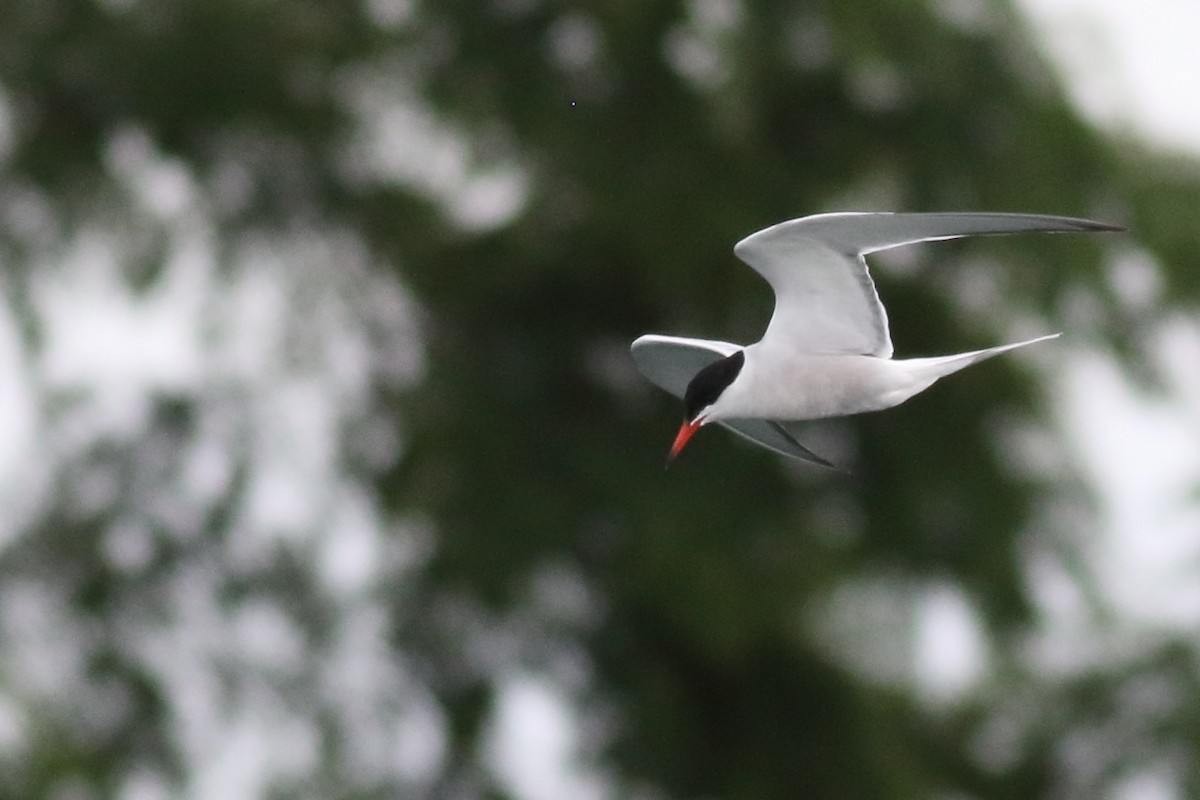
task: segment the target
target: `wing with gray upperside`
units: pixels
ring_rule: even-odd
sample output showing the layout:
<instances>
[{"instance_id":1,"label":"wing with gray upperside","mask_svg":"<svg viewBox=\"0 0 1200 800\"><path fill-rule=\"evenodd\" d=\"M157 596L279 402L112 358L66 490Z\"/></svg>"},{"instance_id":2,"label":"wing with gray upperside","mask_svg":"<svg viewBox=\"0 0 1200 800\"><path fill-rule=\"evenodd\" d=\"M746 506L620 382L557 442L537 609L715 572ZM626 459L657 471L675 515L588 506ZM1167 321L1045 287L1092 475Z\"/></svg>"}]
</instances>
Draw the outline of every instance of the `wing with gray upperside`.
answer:
<instances>
[{"instance_id":1,"label":"wing with gray upperside","mask_svg":"<svg viewBox=\"0 0 1200 800\"><path fill-rule=\"evenodd\" d=\"M735 246L735 254L761 274L771 284L776 296L776 308L763 339L784 339L801 352L857 354L891 357L892 351L886 313L878 297L863 255L906 244L975 235L1029 232L1086 232L1122 230L1117 226L1071 217L999 213L861 213L819 214L781 223L746 237Z\"/></svg>"},{"instance_id":2,"label":"wing with gray upperside","mask_svg":"<svg viewBox=\"0 0 1200 800\"><path fill-rule=\"evenodd\" d=\"M741 349L739 345L718 341L657 335L645 335L634 341L630 349L634 362L643 375L660 388L682 399L693 376L706 366ZM718 422L741 436L778 453L833 469L837 467L804 447L780 423L770 420L755 420L750 419Z\"/></svg>"}]
</instances>

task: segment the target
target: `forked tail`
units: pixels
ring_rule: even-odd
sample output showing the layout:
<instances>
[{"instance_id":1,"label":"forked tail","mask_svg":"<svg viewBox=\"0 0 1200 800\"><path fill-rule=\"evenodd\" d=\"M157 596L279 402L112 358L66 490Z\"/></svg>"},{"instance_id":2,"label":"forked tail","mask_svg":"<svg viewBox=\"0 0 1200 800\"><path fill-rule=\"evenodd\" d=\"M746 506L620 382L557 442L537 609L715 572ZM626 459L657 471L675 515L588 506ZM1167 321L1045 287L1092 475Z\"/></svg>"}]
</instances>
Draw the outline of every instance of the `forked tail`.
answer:
<instances>
[{"instance_id":1,"label":"forked tail","mask_svg":"<svg viewBox=\"0 0 1200 800\"><path fill-rule=\"evenodd\" d=\"M904 361L913 376L924 383L924 389L940 378L958 371L966 367L1005 352L1046 340L1056 338L1062 334L1055 333L1028 340L954 355L909 359Z\"/></svg>"}]
</instances>

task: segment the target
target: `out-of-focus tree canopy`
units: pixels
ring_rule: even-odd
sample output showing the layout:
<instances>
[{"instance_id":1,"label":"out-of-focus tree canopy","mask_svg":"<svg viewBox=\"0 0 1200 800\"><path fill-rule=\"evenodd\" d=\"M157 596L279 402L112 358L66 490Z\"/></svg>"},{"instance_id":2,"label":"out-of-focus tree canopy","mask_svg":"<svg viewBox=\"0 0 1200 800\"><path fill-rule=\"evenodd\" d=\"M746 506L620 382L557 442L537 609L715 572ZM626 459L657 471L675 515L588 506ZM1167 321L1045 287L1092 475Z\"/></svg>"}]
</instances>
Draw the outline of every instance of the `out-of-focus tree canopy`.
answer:
<instances>
[{"instance_id":1,"label":"out-of-focus tree canopy","mask_svg":"<svg viewBox=\"0 0 1200 800\"><path fill-rule=\"evenodd\" d=\"M1080 118L1007 2L771 2L767 0L615 3L254 0L8 0L0 27L0 244L7 304L3 352L15 399L0 555L0 797L539 797L519 777L561 756L513 748L512 733L554 725L511 698L530 685L565 715L584 793L670 798L1098 797L1132 772L1165 769L1185 794L1200 792L1198 674L1194 642L1122 630L1093 592L1080 550L1095 525L1090 486L1054 428L1044 379L1071 348L1056 344L970 369L894 411L812 425L809 444L850 468L849 477L788 463L715 430L703 433L669 473L661 465L680 408L637 378L625 348L644 331L753 341L771 312L768 288L730 253L739 237L787 218L833 209L1029 211L1095 217L1129 226L1126 237L1019 237L925 245L874 261L899 356L979 348L1023 335L1064 329L1073 347L1112 349L1139 378L1156 379L1145 331L1158 314L1200 303L1200 170L1097 132ZM964 616L988 662L968 685L945 687L913 665L917 620L938 597ZM1044 639L1045 601L1036 577L1057 574L1095 625L1086 653ZM1161 274L1153 303L1127 304L1111 276L1115 260L1143 250Z\"/></svg>"}]
</instances>

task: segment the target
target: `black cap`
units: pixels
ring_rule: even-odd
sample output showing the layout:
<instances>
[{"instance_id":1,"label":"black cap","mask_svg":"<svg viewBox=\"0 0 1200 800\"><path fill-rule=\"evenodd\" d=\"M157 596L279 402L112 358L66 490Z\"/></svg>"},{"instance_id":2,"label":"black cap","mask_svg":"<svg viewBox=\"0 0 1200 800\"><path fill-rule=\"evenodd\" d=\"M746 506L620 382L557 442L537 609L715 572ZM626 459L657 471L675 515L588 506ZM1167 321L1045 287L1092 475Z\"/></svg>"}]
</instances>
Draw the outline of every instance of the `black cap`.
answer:
<instances>
[{"instance_id":1,"label":"black cap","mask_svg":"<svg viewBox=\"0 0 1200 800\"><path fill-rule=\"evenodd\" d=\"M694 376L687 386L684 397L685 411L685 420L692 421L707 407L715 403L728 386L734 381L744 365L744 351L740 350L735 353L703 368Z\"/></svg>"}]
</instances>

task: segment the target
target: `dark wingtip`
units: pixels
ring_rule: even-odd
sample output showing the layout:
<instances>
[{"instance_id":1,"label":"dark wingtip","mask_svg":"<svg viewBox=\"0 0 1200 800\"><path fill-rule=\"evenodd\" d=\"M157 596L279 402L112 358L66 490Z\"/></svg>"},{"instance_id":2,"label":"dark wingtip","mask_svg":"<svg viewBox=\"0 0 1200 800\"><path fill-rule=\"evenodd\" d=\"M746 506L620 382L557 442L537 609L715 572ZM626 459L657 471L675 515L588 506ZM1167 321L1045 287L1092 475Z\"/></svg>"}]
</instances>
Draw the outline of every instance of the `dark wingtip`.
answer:
<instances>
[{"instance_id":1,"label":"dark wingtip","mask_svg":"<svg viewBox=\"0 0 1200 800\"><path fill-rule=\"evenodd\" d=\"M1128 228L1122 225L1106 223L1099 223L1094 230L1101 232L1127 232Z\"/></svg>"},{"instance_id":2,"label":"dark wingtip","mask_svg":"<svg viewBox=\"0 0 1200 800\"><path fill-rule=\"evenodd\" d=\"M790 457L828 469L849 476L853 476L850 471L822 457L803 445L782 425L776 421L769 423L773 429L792 445L805 454L805 457L784 453Z\"/></svg>"},{"instance_id":3,"label":"dark wingtip","mask_svg":"<svg viewBox=\"0 0 1200 800\"><path fill-rule=\"evenodd\" d=\"M1076 220L1080 231L1093 232L1124 232L1128 230L1124 225L1085 219Z\"/></svg>"}]
</instances>

